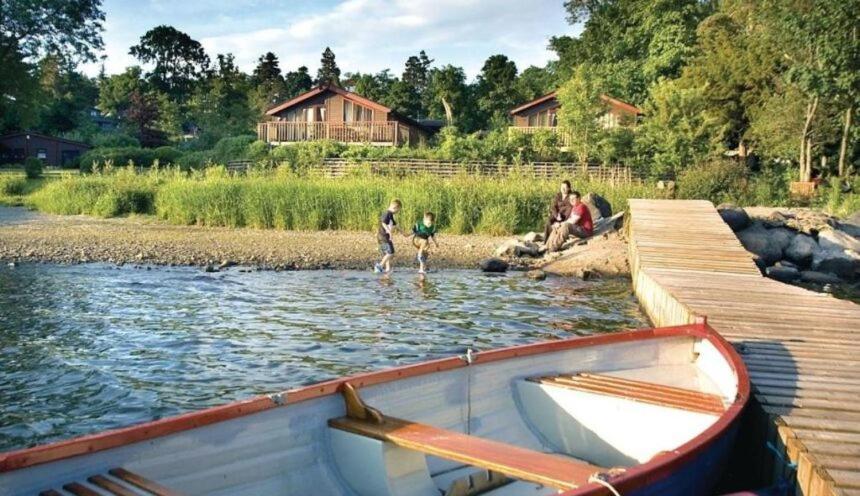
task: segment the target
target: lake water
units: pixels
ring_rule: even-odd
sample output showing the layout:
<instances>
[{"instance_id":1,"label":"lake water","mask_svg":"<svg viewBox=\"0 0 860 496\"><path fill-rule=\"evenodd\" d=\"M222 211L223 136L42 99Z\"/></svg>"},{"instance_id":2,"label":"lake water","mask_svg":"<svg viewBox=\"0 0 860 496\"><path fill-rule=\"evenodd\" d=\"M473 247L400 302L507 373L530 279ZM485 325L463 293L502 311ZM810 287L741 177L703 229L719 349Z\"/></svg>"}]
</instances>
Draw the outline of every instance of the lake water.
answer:
<instances>
[{"instance_id":1,"label":"lake water","mask_svg":"<svg viewBox=\"0 0 860 496\"><path fill-rule=\"evenodd\" d=\"M0 274L0 452L136 423L357 372L462 353L468 346L478 350L523 343L647 326L625 279L589 282L555 277L539 283L516 273L495 277L471 271L446 271L430 274L422 285L414 273L400 272L387 281L365 271L246 272L235 269L209 274L193 268L155 268L147 270L96 264L69 266L25 264L13 268L2 264Z\"/></svg>"}]
</instances>

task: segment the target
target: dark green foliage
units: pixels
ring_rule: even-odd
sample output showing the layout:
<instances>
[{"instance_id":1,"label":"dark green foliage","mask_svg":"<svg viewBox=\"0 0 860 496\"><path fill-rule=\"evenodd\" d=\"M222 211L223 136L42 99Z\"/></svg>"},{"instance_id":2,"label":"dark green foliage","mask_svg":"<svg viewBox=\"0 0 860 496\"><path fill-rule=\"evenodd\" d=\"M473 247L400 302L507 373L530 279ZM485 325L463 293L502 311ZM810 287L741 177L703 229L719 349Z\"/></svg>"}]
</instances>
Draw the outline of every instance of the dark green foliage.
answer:
<instances>
[{"instance_id":1,"label":"dark green foliage","mask_svg":"<svg viewBox=\"0 0 860 496\"><path fill-rule=\"evenodd\" d=\"M175 100L184 101L191 94L193 82L202 77L208 69L210 61L201 44L185 33L177 30L170 26L161 25L147 31L141 38L139 44L131 47L129 53L145 64L154 64L154 69L146 76L156 89L165 93Z\"/></svg>"},{"instance_id":2,"label":"dark green foliage","mask_svg":"<svg viewBox=\"0 0 860 496\"><path fill-rule=\"evenodd\" d=\"M320 68L318 70L316 84L320 85L327 84L340 85L340 77L341 71L337 65L334 52L327 46L322 55Z\"/></svg>"},{"instance_id":3,"label":"dark green foliage","mask_svg":"<svg viewBox=\"0 0 860 496\"><path fill-rule=\"evenodd\" d=\"M150 167L156 157L154 149L150 149L137 147L118 147L114 148L95 148L88 151L81 156L80 163L81 170L85 172L94 170L109 164L115 167L122 167L131 164L141 167Z\"/></svg>"},{"instance_id":4,"label":"dark green foliage","mask_svg":"<svg viewBox=\"0 0 860 496\"><path fill-rule=\"evenodd\" d=\"M681 173L677 180L678 195L682 198L691 199L707 199L717 204L725 202L731 202L744 204L743 200L747 192L749 171L742 164L732 161L719 161L715 160L690 167Z\"/></svg>"},{"instance_id":5,"label":"dark green foliage","mask_svg":"<svg viewBox=\"0 0 860 496\"><path fill-rule=\"evenodd\" d=\"M125 147L140 147L140 142L135 138L126 134L117 132L96 134L92 139L91 144L95 147L104 147L108 148Z\"/></svg>"},{"instance_id":6,"label":"dark green foliage","mask_svg":"<svg viewBox=\"0 0 860 496\"><path fill-rule=\"evenodd\" d=\"M215 163L222 164L234 160L239 160L247 158L248 146L257 139L252 135L243 135L239 136L227 137L222 139L217 142L212 150L211 158Z\"/></svg>"},{"instance_id":7,"label":"dark green foliage","mask_svg":"<svg viewBox=\"0 0 860 496\"><path fill-rule=\"evenodd\" d=\"M27 179L35 179L41 177L43 172L43 163L40 159L33 157L28 157L24 163L24 169Z\"/></svg>"}]
</instances>

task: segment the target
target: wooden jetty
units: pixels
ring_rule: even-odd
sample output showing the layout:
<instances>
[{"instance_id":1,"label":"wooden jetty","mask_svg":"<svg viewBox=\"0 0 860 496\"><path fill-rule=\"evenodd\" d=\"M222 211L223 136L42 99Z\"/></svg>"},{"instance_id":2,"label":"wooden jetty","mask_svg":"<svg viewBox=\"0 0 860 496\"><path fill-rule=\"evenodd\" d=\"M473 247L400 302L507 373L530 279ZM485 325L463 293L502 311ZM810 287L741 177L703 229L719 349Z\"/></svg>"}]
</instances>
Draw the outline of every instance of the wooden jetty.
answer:
<instances>
[{"instance_id":1,"label":"wooden jetty","mask_svg":"<svg viewBox=\"0 0 860 496\"><path fill-rule=\"evenodd\" d=\"M809 496L860 496L860 331L860 305L764 278L750 256L710 202L694 200L631 200L628 234L633 285L638 298L655 325L662 326L689 323L702 316L740 351L750 372L754 391L753 416L757 411L756 426L764 436L753 456L765 460L761 475L765 481L789 476L796 480L798 494Z\"/></svg>"}]
</instances>

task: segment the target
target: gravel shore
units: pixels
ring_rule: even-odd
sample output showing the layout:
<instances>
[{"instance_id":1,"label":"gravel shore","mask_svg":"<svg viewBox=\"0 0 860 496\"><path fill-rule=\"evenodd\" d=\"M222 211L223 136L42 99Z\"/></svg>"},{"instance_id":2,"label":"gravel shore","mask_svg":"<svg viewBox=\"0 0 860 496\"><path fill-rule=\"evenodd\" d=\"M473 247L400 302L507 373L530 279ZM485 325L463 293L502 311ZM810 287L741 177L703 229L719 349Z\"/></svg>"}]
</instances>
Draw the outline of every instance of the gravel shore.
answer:
<instances>
[{"instance_id":1,"label":"gravel shore","mask_svg":"<svg viewBox=\"0 0 860 496\"><path fill-rule=\"evenodd\" d=\"M169 225L148 217L101 219L82 216L58 216L38 214L19 208L0 207L0 260L7 262L39 261L61 263L103 262L121 264L143 264L209 266L238 265L267 269L369 269L379 256L374 233L346 231L288 231ZM431 268L476 268L481 259L491 256L495 247L506 238L475 235L450 235L440 234L440 248L432 252L430 263ZM397 252L395 267L414 267L415 252L407 238L398 236L394 239Z\"/></svg>"}]
</instances>

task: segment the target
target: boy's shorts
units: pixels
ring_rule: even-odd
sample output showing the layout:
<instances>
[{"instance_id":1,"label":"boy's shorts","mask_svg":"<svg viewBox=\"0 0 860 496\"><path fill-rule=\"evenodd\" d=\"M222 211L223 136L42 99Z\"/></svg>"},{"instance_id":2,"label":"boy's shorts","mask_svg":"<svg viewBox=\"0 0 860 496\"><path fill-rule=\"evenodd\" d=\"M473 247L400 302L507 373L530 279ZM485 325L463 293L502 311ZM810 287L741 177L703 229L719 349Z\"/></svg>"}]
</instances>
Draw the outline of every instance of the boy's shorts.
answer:
<instances>
[{"instance_id":1,"label":"boy's shorts","mask_svg":"<svg viewBox=\"0 0 860 496\"><path fill-rule=\"evenodd\" d=\"M391 240L385 240L380 238L378 239L379 247L379 251L384 255L393 255L395 252L394 246Z\"/></svg>"}]
</instances>

